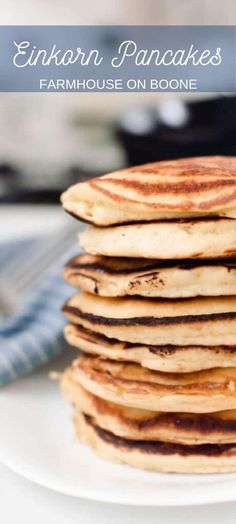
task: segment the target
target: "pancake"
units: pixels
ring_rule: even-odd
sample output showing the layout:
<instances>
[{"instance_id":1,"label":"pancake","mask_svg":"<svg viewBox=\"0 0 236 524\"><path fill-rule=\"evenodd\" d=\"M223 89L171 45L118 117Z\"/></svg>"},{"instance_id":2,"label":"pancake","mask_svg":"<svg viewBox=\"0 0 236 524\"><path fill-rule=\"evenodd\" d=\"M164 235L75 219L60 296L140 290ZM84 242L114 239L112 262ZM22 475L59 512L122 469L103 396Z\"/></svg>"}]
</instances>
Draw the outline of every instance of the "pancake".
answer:
<instances>
[{"instance_id":1,"label":"pancake","mask_svg":"<svg viewBox=\"0 0 236 524\"><path fill-rule=\"evenodd\" d=\"M198 261L182 260L178 262L174 261L156 261L144 259L114 258L82 254L69 261L64 270L64 278L70 284L87 292L106 297L137 295L148 297L179 298L202 296L236 295L236 259Z\"/></svg>"},{"instance_id":2,"label":"pancake","mask_svg":"<svg viewBox=\"0 0 236 524\"><path fill-rule=\"evenodd\" d=\"M156 371L152 371L136 364L130 363L121 363L105 360L85 355L73 362L73 375L75 380L91 393L106 400L125 406L153 411L159 411L193 413L207 413L219 411L236 409L236 368L219 368L191 373L163 373Z\"/></svg>"},{"instance_id":3,"label":"pancake","mask_svg":"<svg viewBox=\"0 0 236 524\"><path fill-rule=\"evenodd\" d=\"M104 400L88 392L75 381L73 377L73 372L69 367L63 374L61 380L61 386L63 397L74 406L75 410L74 418L76 425L78 412L82 412L91 417L94 424L121 437L136 440L154 440L191 445L196 445L209 443L213 444L236 443L236 410L219 412L211 414L169 413L156 412L126 407Z\"/></svg>"},{"instance_id":4,"label":"pancake","mask_svg":"<svg viewBox=\"0 0 236 524\"><path fill-rule=\"evenodd\" d=\"M178 372L182 373L214 368L215 367L236 367L236 346L211 346L207 347L201 346L152 346L122 342L116 339L110 339L105 336L86 329L80 325L70 324L65 327L64 334L68 343L84 352L104 358L119 361L125 361L137 363L147 368L164 372Z\"/></svg>"},{"instance_id":5,"label":"pancake","mask_svg":"<svg viewBox=\"0 0 236 524\"><path fill-rule=\"evenodd\" d=\"M120 437L97 426L90 417L82 414L76 416L76 433L78 438L83 442L91 446L98 455L106 459L127 464L139 468L159 472L196 473L220 473L236 471L236 444L231 444L217 445L209 444L193 446L189 446L178 444L167 443L156 441L131 440Z\"/></svg>"},{"instance_id":6,"label":"pancake","mask_svg":"<svg viewBox=\"0 0 236 524\"><path fill-rule=\"evenodd\" d=\"M108 337L132 343L157 345L173 345L184 346L199 345L203 346L236 345L236 297L202 297L198 298L167 300L169 299L121 298L108 298L98 297L90 294L82 293L74 296L65 303L63 311L72 322L77 323L90 330L95 331Z\"/></svg>"},{"instance_id":7,"label":"pancake","mask_svg":"<svg viewBox=\"0 0 236 524\"><path fill-rule=\"evenodd\" d=\"M205 216L211 216L236 217L236 157L201 157L151 163L122 170L84 182L73 185L62 195L61 199L64 209L77 218L101 226L105 226L129 222L147 221Z\"/></svg>"},{"instance_id":8,"label":"pancake","mask_svg":"<svg viewBox=\"0 0 236 524\"><path fill-rule=\"evenodd\" d=\"M88 226L79 236L80 244L89 254L96 255L103 255L113 257L124 257L139 258L160 259L164 260L169 259L177 260L186 258L193 259L235 257L236 253L236 225L233 219L222 219L201 219L178 221L155 222L116 226L107 228Z\"/></svg>"}]
</instances>

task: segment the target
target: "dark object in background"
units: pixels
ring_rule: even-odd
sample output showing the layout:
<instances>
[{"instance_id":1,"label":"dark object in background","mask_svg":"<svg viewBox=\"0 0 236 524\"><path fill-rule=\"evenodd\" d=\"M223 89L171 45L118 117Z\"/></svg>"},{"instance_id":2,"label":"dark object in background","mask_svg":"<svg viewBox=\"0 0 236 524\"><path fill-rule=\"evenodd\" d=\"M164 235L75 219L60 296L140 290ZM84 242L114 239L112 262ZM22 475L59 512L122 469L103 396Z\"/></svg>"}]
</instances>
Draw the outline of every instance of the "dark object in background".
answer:
<instances>
[{"instance_id":1,"label":"dark object in background","mask_svg":"<svg viewBox=\"0 0 236 524\"><path fill-rule=\"evenodd\" d=\"M128 112L120 121L117 127L117 136L125 151L128 165L136 165L159 160L172 159L180 157L211 155L236 155L236 97L218 97L189 103L184 103L178 98L166 102L155 109L137 109L135 118L135 111Z\"/></svg>"},{"instance_id":2,"label":"dark object in background","mask_svg":"<svg viewBox=\"0 0 236 524\"><path fill-rule=\"evenodd\" d=\"M121 167L117 162L117 158L114 153L115 149L120 150L121 145L126 157L126 165L135 165L160 160L171 159L181 157L207 155L236 155L236 97L217 97L188 103L178 96L174 99L168 99L150 108L140 108L128 110L114 127L107 119L91 121L86 116L76 124L86 143L86 151L83 151L81 162L71 159L66 168L50 170L40 172L40 164L35 172L27 171L23 165L12 164L11 157L8 161L0 162L0 203L39 204L58 204L60 195L66 187L80 181L123 167L123 157Z\"/></svg>"},{"instance_id":3,"label":"dark object in background","mask_svg":"<svg viewBox=\"0 0 236 524\"><path fill-rule=\"evenodd\" d=\"M0 164L0 203L9 204L58 204L60 200L60 194L65 190L66 180L68 185L85 180L92 176L97 176L99 173L88 173L83 170L73 166L64 173L58 173L58 176L53 181L42 180L40 186L36 182L33 175L31 176L30 183L21 171L15 169L9 164Z\"/></svg>"},{"instance_id":4,"label":"dark object in background","mask_svg":"<svg viewBox=\"0 0 236 524\"><path fill-rule=\"evenodd\" d=\"M18 170L13 166L9 164L5 163L0 163L0 201L5 201L9 193L14 191L14 187L18 184L19 174Z\"/></svg>"}]
</instances>

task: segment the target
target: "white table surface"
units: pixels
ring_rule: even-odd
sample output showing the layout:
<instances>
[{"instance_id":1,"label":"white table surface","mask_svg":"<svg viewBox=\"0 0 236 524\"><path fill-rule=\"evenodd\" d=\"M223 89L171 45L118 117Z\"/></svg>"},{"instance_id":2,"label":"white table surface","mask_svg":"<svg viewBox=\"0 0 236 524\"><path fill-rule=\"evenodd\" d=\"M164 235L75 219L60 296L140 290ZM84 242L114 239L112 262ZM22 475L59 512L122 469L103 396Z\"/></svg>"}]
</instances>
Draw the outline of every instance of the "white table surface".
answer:
<instances>
[{"instance_id":1,"label":"white table surface","mask_svg":"<svg viewBox=\"0 0 236 524\"><path fill-rule=\"evenodd\" d=\"M63 211L59 205L1 205L0 210L0 215L1 231L0 242L22 238L31 237L37 235L48 234L52 234L58 231L58 229L67 225L71 222L71 217Z\"/></svg>"},{"instance_id":2,"label":"white table surface","mask_svg":"<svg viewBox=\"0 0 236 524\"><path fill-rule=\"evenodd\" d=\"M56 493L25 480L9 470L4 466L0 464L0 497L1 521L5 524L23 523L28 524L42 524L42 522L53 524L69 524L73 523L94 524L119 524L141 524L145 523L152 524L156 523L165 524L236 524L236 503L231 503L193 507L163 508L132 507L100 503L79 499ZM50 216L50 229L55 230L67 221L67 217L63 217L58 208L43 208L43 213L39 206L32 208L11 207L0 209L0 218L4 223L4 238L19 238L19 234L28 235L36 229L40 233L40 223L43 229Z\"/></svg>"}]
</instances>

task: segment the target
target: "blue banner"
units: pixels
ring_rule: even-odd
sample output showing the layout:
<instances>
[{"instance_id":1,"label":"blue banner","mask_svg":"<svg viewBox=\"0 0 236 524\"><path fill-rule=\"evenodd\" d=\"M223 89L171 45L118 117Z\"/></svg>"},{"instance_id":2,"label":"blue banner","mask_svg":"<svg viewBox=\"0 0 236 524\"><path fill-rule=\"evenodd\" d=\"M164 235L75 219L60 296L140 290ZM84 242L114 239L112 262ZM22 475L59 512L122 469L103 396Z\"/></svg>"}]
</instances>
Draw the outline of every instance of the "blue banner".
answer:
<instances>
[{"instance_id":1,"label":"blue banner","mask_svg":"<svg viewBox=\"0 0 236 524\"><path fill-rule=\"evenodd\" d=\"M0 92L133 92L236 92L235 60L235 26L0 26Z\"/></svg>"}]
</instances>

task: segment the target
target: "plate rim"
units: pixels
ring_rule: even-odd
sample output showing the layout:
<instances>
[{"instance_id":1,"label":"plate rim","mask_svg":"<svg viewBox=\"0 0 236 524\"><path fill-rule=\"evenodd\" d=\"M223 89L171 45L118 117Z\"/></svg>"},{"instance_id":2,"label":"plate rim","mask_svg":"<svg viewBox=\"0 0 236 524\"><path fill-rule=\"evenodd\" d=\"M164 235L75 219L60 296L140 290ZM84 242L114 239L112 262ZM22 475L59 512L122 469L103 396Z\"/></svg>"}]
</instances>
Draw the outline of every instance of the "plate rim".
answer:
<instances>
[{"instance_id":1,"label":"plate rim","mask_svg":"<svg viewBox=\"0 0 236 524\"><path fill-rule=\"evenodd\" d=\"M79 488L80 494L72 489L66 489L59 486L52 482L43 480L39 476L35 476L27 472L27 468L25 469L18 466L0 455L0 463L24 479L34 484L52 491L58 493L77 498L110 504L122 504L128 506L165 507L178 507L201 506L215 504L227 503L236 501L236 481L235 484L234 493L230 491L226 493L221 490L214 490L214 497L208 495L202 501L202 493L198 496L190 497L188 493L188 499L184 502L179 497L175 498L170 498L168 504L157 498L153 501L146 499L138 502L134 497L129 494L126 498L124 493L120 496L109 495L109 499L104 492L97 490L98 491L91 490L91 492L87 489ZM223 495L220 497L221 492Z\"/></svg>"},{"instance_id":2,"label":"plate rim","mask_svg":"<svg viewBox=\"0 0 236 524\"><path fill-rule=\"evenodd\" d=\"M153 488L143 490L144 495L141 497L137 495L135 490L127 490L121 488L112 491L107 483L103 486L99 484L67 483L60 476L54 475L54 470L50 469L45 476L43 468L34 468L35 463L25 460L20 453L16 453L6 444L4 438L2 446L0 442L0 462L9 469L28 481L55 492L70 496L103 503L122 504L127 506L172 507L178 507L197 506L236 501L236 473L230 473L220 474L220 478L212 482L212 486L208 485L208 490L205 484L199 484L199 479L206 475L180 475L184 478L195 476L191 490L184 491L184 481L181 491L170 485L170 491L158 494L158 485L156 492ZM15 401L19 402L19 395L29 395L31 388L35 389L36 397L38 403L38 391L42 391L48 396L48 387L54 383L48 379L48 373L52 368L52 362L36 372L4 389L2 400L5 408L5 400L10 392L10 407L13 400L13 410L15 410ZM125 476L126 468L132 469L135 477L135 468L126 465L108 461L99 457L87 446L80 444L82 451L85 447L93 458L108 463L115 468L123 468L121 475ZM65 354L54 361L54 368L65 369ZM54 394L59 402L59 396L53 386L53 395L51 389L50 394L54 406ZM60 399L61 407L63 404L68 412L69 406ZM71 432L68 419L68 436ZM153 476L156 472L144 472ZM214 479L215 474L209 476ZM178 478L175 483L180 483ZM136 469L137 473L141 470Z\"/></svg>"}]
</instances>

